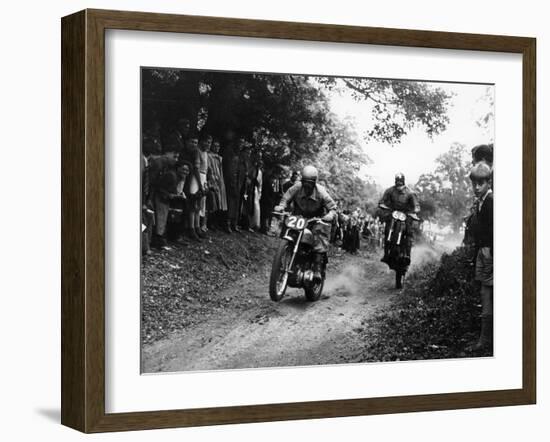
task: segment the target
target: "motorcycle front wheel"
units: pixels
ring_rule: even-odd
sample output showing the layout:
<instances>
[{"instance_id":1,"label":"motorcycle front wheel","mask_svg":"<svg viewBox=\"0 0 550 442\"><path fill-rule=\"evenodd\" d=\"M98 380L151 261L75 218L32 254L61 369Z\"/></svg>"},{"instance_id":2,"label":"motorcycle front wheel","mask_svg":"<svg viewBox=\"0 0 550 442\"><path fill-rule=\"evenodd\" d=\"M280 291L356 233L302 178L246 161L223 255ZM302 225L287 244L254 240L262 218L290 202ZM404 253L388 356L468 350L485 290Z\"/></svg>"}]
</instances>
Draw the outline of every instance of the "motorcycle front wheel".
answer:
<instances>
[{"instance_id":1,"label":"motorcycle front wheel","mask_svg":"<svg viewBox=\"0 0 550 442\"><path fill-rule=\"evenodd\" d=\"M272 265L269 287L269 294L272 301L279 302L285 294L288 283L288 274L286 271L287 266L291 259L293 251L292 244L287 241L283 241L280 245L275 255Z\"/></svg>"}]
</instances>

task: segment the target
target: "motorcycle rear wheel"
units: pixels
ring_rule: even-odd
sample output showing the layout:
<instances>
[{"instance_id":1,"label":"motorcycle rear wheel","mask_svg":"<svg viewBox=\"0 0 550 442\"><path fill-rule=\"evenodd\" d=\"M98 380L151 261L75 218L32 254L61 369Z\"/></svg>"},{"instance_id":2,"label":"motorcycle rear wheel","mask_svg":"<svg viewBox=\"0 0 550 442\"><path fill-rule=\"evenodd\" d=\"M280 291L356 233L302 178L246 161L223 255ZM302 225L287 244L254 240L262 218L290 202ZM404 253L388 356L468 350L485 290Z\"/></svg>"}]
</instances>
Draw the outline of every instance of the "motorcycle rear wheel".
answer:
<instances>
[{"instance_id":1,"label":"motorcycle rear wheel","mask_svg":"<svg viewBox=\"0 0 550 442\"><path fill-rule=\"evenodd\" d=\"M402 289L404 280L405 272L398 270L396 270L395 273L395 288L398 289Z\"/></svg>"},{"instance_id":2,"label":"motorcycle rear wheel","mask_svg":"<svg viewBox=\"0 0 550 442\"><path fill-rule=\"evenodd\" d=\"M284 268L285 269L292 255L292 245L287 241L283 241L280 245L275 255L272 265L269 287L269 294L272 301L279 302L283 297L286 291L288 284L288 274L285 274ZM282 283L283 287L280 287Z\"/></svg>"}]
</instances>

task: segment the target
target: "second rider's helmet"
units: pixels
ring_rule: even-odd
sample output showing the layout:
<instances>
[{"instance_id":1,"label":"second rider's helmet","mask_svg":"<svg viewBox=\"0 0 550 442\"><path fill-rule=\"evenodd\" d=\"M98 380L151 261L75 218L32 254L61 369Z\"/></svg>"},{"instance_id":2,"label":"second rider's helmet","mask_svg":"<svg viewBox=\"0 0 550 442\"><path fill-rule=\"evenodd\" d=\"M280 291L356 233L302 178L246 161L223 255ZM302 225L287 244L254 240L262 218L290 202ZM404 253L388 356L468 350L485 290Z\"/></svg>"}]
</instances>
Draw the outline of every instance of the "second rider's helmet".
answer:
<instances>
[{"instance_id":1,"label":"second rider's helmet","mask_svg":"<svg viewBox=\"0 0 550 442\"><path fill-rule=\"evenodd\" d=\"M403 173L400 172L395 175L395 185L398 186L404 186L405 184L405 177Z\"/></svg>"}]
</instances>

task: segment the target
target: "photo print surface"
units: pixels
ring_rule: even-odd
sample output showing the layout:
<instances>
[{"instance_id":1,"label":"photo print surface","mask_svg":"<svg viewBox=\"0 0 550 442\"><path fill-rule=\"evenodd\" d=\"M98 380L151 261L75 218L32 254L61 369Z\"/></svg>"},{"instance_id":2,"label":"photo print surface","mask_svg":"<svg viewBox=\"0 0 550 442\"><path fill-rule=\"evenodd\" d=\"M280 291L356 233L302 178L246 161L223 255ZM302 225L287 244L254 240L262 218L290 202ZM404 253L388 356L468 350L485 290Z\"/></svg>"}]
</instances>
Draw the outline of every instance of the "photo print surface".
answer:
<instances>
[{"instance_id":1,"label":"photo print surface","mask_svg":"<svg viewBox=\"0 0 550 442\"><path fill-rule=\"evenodd\" d=\"M420 80L215 71L145 67L141 68L141 373L156 373L306 366L378 362L487 357L493 356L493 251L494 85Z\"/></svg>"}]
</instances>

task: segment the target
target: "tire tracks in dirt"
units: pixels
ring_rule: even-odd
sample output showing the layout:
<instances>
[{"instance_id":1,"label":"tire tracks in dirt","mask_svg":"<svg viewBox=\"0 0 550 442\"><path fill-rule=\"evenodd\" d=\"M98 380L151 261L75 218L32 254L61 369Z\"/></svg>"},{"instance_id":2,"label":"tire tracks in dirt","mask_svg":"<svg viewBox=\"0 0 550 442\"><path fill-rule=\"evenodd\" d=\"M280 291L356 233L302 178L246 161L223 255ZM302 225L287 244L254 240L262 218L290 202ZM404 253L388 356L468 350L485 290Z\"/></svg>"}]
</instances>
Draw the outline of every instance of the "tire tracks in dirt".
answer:
<instances>
[{"instance_id":1,"label":"tire tracks in dirt","mask_svg":"<svg viewBox=\"0 0 550 442\"><path fill-rule=\"evenodd\" d=\"M153 344L144 346L142 353L142 373L240 369L246 368L323 365L343 363L348 361L361 345L360 331L377 309L386 307L397 292L392 289L393 275L375 256L363 252L358 255L345 254L331 258L324 290L320 300L312 303L306 300L302 290L289 288L284 298L278 303L271 302L268 294L269 268L260 269L257 273L244 278L218 295L232 299L244 296L250 297L247 303L239 303L224 310L222 315L206 316L196 325Z\"/></svg>"}]
</instances>

